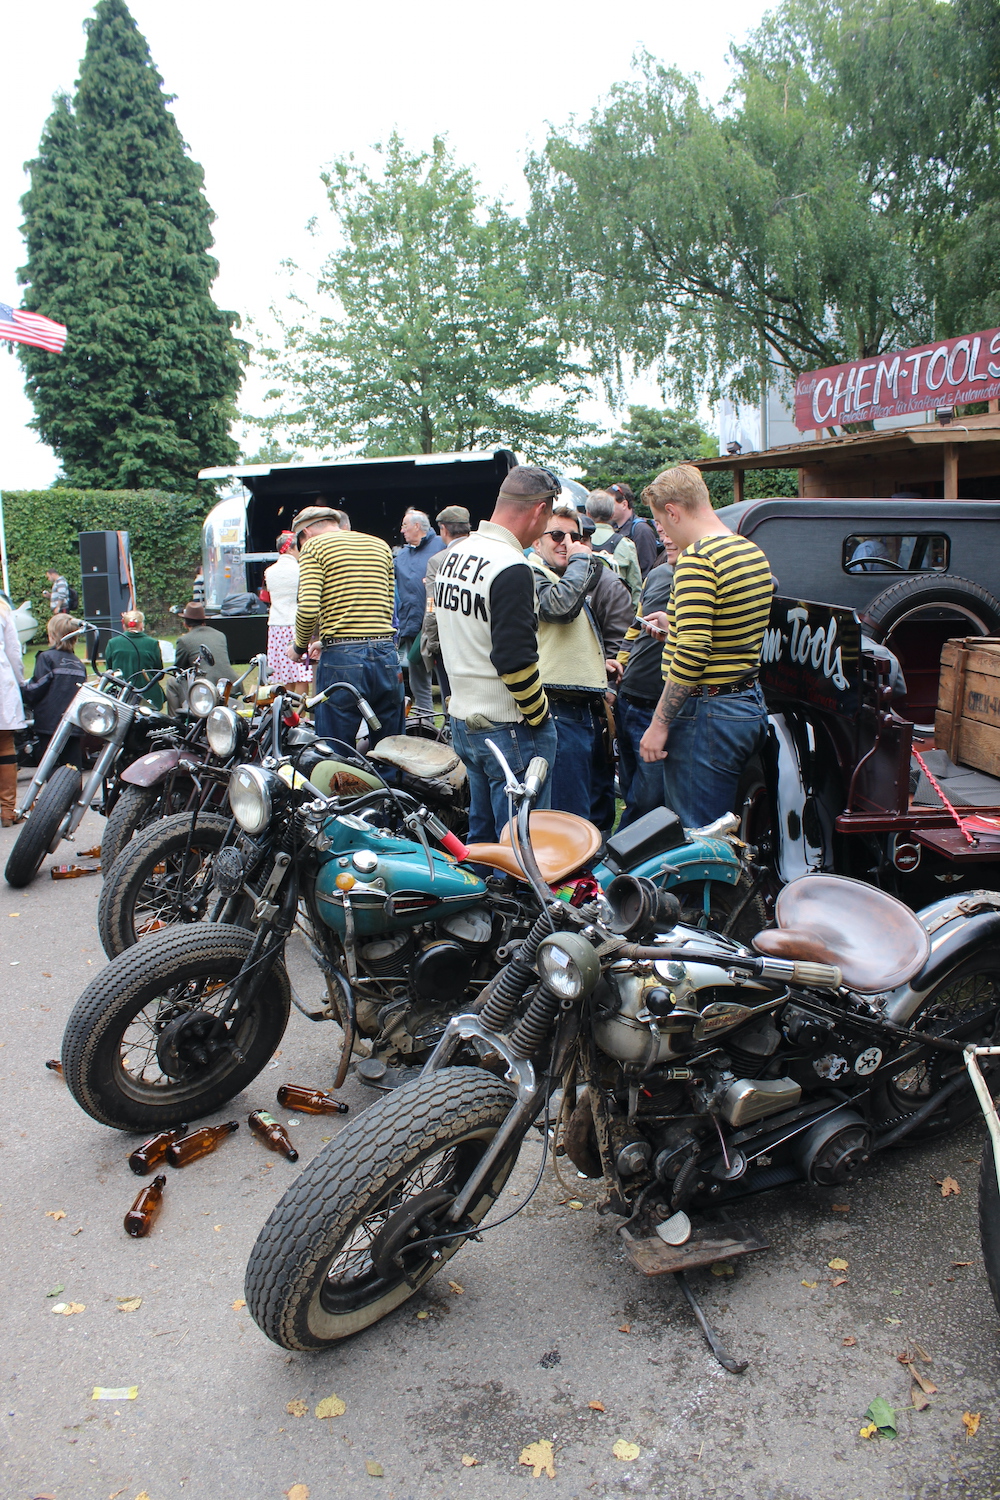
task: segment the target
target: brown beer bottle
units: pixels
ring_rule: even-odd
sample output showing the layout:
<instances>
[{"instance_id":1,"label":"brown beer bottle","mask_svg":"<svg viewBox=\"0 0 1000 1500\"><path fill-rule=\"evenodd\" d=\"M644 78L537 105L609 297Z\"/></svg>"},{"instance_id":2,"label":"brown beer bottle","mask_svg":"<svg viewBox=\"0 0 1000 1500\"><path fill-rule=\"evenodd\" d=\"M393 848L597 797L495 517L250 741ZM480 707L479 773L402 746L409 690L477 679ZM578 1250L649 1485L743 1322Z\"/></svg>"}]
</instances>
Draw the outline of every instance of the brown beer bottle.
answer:
<instances>
[{"instance_id":1,"label":"brown beer bottle","mask_svg":"<svg viewBox=\"0 0 1000 1500\"><path fill-rule=\"evenodd\" d=\"M63 1076L63 1067L60 1061L56 1059L48 1059L45 1064L46 1068L59 1076Z\"/></svg>"},{"instance_id":2,"label":"brown beer bottle","mask_svg":"<svg viewBox=\"0 0 1000 1500\"><path fill-rule=\"evenodd\" d=\"M123 1221L125 1230L131 1237L144 1237L149 1232L162 1204L163 1191L166 1181L165 1175L158 1175L152 1182L141 1189L132 1206L126 1214Z\"/></svg>"},{"instance_id":3,"label":"brown beer bottle","mask_svg":"<svg viewBox=\"0 0 1000 1500\"><path fill-rule=\"evenodd\" d=\"M269 1148L283 1155L290 1161L298 1161L298 1155L284 1127L265 1111L257 1111L250 1114L248 1121L251 1132Z\"/></svg>"},{"instance_id":4,"label":"brown beer bottle","mask_svg":"<svg viewBox=\"0 0 1000 1500\"><path fill-rule=\"evenodd\" d=\"M293 1084L282 1084L277 1091L277 1101L283 1108L309 1114L323 1114L346 1113L350 1107L322 1090Z\"/></svg>"},{"instance_id":5,"label":"brown beer bottle","mask_svg":"<svg viewBox=\"0 0 1000 1500\"><path fill-rule=\"evenodd\" d=\"M145 1141L128 1156L128 1163L132 1171L138 1175L146 1175L164 1160L169 1146L182 1138L187 1127L183 1124L177 1127L159 1132Z\"/></svg>"},{"instance_id":6,"label":"brown beer bottle","mask_svg":"<svg viewBox=\"0 0 1000 1500\"><path fill-rule=\"evenodd\" d=\"M239 1130L239 1121L230 1121L220 1125L200 1128L185 1137L170 1144L166 1151L166 1161L174 1167L182 1167L213 1152L227 1136Z\"/></svg>"}]
</instances>

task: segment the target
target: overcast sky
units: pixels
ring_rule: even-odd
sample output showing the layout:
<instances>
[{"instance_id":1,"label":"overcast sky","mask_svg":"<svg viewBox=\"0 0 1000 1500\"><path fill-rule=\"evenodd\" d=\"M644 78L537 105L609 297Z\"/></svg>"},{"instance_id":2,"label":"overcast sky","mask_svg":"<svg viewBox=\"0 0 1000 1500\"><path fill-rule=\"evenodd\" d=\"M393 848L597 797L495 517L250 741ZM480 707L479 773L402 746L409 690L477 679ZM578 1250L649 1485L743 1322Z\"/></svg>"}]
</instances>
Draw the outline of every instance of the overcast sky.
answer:
<instances>
[{"instance_id":1,"label":"overcast sky","mask_svg":"<svg viewBox=\"0 0 1000 1500\"><path fill-rule=\"evenodd\" d=\"M192 154L205 168L207 197L216 214L217 302L246 316L263 317L288 286L279 265L285 258L315 264L324 245L305 233L307 220L326 211L319 171L334 156L363 151L397 127L411 148L426 147L435 133L446 133L458 160L473 167L486 191L523 208L526 195L522 169L527 150L544 142L546 126L587 114L614 82L629 76L632 55L640 45L686 72L699 72L708 96L720 98L728 80L727 51L768 9L762 0L631 0L631 4L587 7L561 0L509 0L493 7L439 0L340 5L324 0L294 0L265 5L258 0L129 0ZM0 96L0 301L19 304L15 271L23 261L19 200L28 183L21 165L35 154L54 93L73 90L85 44L83 22L93 9L84 0L37 0L6 11L2 40L7 64ZM0 340L0 401L3 413L0 489L46 486L56 476L56 459L25 427L33 412L23 392L20 366Z\"/></svg>"}]
</instances>

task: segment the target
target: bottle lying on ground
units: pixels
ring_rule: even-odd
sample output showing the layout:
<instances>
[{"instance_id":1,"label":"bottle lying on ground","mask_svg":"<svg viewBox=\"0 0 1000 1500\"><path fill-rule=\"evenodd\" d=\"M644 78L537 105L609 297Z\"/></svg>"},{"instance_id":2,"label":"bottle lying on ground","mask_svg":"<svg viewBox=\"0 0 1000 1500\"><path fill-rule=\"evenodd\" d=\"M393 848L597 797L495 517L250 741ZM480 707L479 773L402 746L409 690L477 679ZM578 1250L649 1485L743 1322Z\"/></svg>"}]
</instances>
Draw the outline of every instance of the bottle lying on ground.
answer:
<instances>
[{"instance_id":1,"label":"bottle lying on ground","mask_svg":"<svg viewBox=\"0 0 1000 1500\"><path fill-rule=\"evenodd\" d=\"M48 1059L45 1064L45 1068L60 1076L63 1076L63 1068L61 1062L56 1059Z\"/></svg>"},{"instance_id":2,"label":"bottle lying on ground","mask_svg":"<svg viewBox=\"0 0 1000 1500\"><path fill-rule=\"evenodd\" d=\"M253 1134L272 1150L284 1155L289 1161L298 1161L298 1155L285 1128L265 1111L257 1111L248 1116L248 1125Z\"/></svg>"},{"instance_id":3,"label":"bottle lying on ground","mask_svg":"<svg viewBox=\"0 0 1000 1500\"><path fill-rule=\"evenodd\" d=\"M188 1126L182 1124L176 1128L159 1132L145 1141L128 1156L128 1163L132 1171L138 1175L146 1175L166 1159L168 1148L183 1137Z\"/></svg>"},{"instance_id":4,"label":"bottle lying on ground","mask_svg":"<svg viewBox=\"0 0 1000 1500\"><path fill-rule=\"evenodd\" d=\"M323 1114L346 1113L350 1107L322 1090L294 1084L282 1084L277 1091L277 1101L283 1108L309 1114Z\"/></svg>"},{"instance_id":5,"label":"bottle lying on ground","mask_svg":"<svg viewBox=\"0 0 1000 1500\"><path fill-rule=\"evenodd\" d=\"M239 1129L239 1121L230 1121L220 1125L200 1128L167 1147L166 1159L169 1164L175 1167L183 1167L215 1151L225 1138Z\"/></svg>"},{"instance_id":6,"label":"bottle lying on ground","mask_svg":"<svg viewBox=\"0 0 1000 1500\"><path fill-rule=\"evenodd\" d=\"M125 1230L131 1237L143 1237L148 1234L159 1211L162 1203L163 1191L166 1181L165 1175L158 1175L152 1182L141 1189L123 1221Z\"/></svg>"}]
</instances>

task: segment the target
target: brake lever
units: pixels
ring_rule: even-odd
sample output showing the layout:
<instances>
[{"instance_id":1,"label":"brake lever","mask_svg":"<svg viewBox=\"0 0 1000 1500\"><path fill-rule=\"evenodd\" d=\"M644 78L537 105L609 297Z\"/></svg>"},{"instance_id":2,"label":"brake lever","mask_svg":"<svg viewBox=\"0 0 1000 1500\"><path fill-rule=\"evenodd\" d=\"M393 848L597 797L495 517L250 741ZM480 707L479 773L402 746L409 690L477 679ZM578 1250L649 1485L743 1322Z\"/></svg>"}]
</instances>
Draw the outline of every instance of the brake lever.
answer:
<instances>
[{"instance_id":1,"label":"brake lever","mask_svg":"<svg viewBox=\"0 0 1000 1500\"><path fill-rule=\"evenodd\" d=\"M521 784L515 778L512 769L497 745L490 739L486 739L485 743L500 765L505 775L505 789L508 796L520 797L523 791Z\"/></svg>"}]
</instances>

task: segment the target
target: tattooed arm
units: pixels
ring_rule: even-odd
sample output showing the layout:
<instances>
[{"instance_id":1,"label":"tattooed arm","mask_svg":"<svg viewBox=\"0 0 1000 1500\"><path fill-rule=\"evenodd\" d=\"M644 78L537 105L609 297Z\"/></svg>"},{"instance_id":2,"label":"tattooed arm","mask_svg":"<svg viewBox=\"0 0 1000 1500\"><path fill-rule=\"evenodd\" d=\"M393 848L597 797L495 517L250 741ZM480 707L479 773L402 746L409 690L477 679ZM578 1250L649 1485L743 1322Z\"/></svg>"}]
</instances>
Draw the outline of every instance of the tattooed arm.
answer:
<instances>
[{"instance_id":1,"label":"tattooed arm","mask_svg":"<svg viewBox=\"0 0 1000 1500\"><path fill-rule=\"evenodd\" d=\"M667 753L667 743L670 725L691 694L692 688L690 684L679 683L667 678L650 724L640 742L640 755L645 762L655 762L665 760Z\"/></svg>"}]
</instances>

